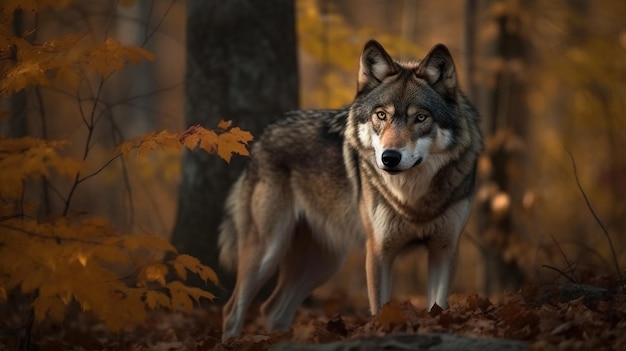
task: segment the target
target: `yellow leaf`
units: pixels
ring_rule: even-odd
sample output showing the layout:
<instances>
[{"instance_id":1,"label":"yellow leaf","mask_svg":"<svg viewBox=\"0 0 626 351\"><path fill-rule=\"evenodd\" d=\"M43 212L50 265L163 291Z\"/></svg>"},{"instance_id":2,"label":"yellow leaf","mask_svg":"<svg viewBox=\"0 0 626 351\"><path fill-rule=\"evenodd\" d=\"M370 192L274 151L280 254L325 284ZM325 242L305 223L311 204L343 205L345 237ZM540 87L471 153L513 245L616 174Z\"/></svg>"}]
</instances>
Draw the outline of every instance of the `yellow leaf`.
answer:
<instances>
[{"instance_id":1,"label":"yellow leaf","mask_svg":"<svg viewBox=\"0 0 626 351\"><path fill-rule=\"evenodd\" d=\"M237 138L241 143L245 143L246 144L253 140L253 137L251 133L247 131L242 130L238 127L235 127L230 130L230 134L231 134Z\"/></svg>"},{"instance_id":2,"label":"yellow leaf","mask_svg":"<svg viewBox=\"0 0 626 351\"><path fill-rule=\"evenodd\" d=\"M216 133L212 131L208 130L204 130L200 135L200 140L199 147L203 149L207 152L211 153L215 151L217 144L218 137Z\"/></svg>"},{"instance_id":3,"label":"yellow leaf","mask_svg":"<svg viewBox=\"0 0 626 351\"><path fill-rule=\"evenodd\" d=\"M217 128L224 130L226 130L231 126L232 122L231 120L222 120L218 123Z\"/></svg>"},{"instance_id":4,"label":"yellow leaf","mask_svg":"<svg viewBox=\"0 0 626 351\"><path fill-rule=\"evenodd\" d=\"M174 262L172 265L177 276L182 280L186 280L187 278L187 273L185 268L184 265L180 264L181 263Z\"/></svg>"},{"instance_id":5,"label":"yellow leaf","mask_svg":"<svg viewBox=\"0 0 626 351\"><path fill-rule=\"evenodd\" d=\"M0 96L8 97L11 94L22 90L32 85L49 86L50 84L45 74L44 70L38 62L27 61L19 63L8 71L0 82Z\"/></svg>"},{"instance_id":6,"label":"yellow leaf","mask_svg":"<svg viewBox=\"0 0 626 351\"><path fill-rule=\"evenodd\" d=\"M393 327L397 325L404 324L406 321L406 317L403 311L401 304L394 300L392 300L383 306L381 310L377 315L377 319L381 326L387 327Z\"/></svg>"},{"instance_id":7,"label":"yellow leaf","mask_svg":"<svg viewBox=\"0 0 626 351\"><path fill-rule=\"evenodd\" d=\"M38 296L33 302L31 306L33 310L36 322L41 322L47 317L56 322L62 322L64 318L65 312L65 306L63 302L58 296Z\"/></svg>"},{"instance_id":8,"label":"yellow leaf","mask_svg":"<svg viewBox=\"0 0 626 351\"><path fill-rule=\"evenodd\" d=\"M154 264L143 267L140 272L138 278L138 286L146 286L147 283L152 282L157 282L164 287L166 285L165 278L168 272L168 268L163 264Z\"/></svg>"},{"instance_id":9,"label":"yellow leaf","mask_svg":"<svg viewBox=\"0 0 626 351\"><path fill-rule=\"evenodd\" d=\"M161 237L154 235L126 235L122 237L122 239L125 247L131 251L139 249L153 249L163 251L176 252L176 250L169 241Z\"/></svg>"},{"instance_id":10,"label":"yellow leaf","mask_svg":"<svg viewBox=\"0 0 626 351\"><path fill-rule=\"evenodd\" d=\"M193 304L190 298L188 293L184 289L185 285L178 281L174 281L167 284L170 292L172 308L173 309L181 308L190 313L193 309Z\"/></svg>"},{"instance_id":11,"label":"yellow leaf","mask_svg":"<svg viewBox=\"0 0 626 351\"><path fill-rule=\"evenodd\" d=\"M25 294L30 293L40 288L43 283L49 275L50 273L40 267L35 266L33 270L26 276L24 276L21 285L21 291Z\"/></svg>"},{"instance_id":12,"label":"yellow leaf","mask_svg":"<svg viewBox=\"0 0 626 351\"><path fill-rule=\"evenodd\" d=\"M219 135L217 145L218 143L217 151L218 155L227 162L229 163L233 153L236 153L240 155L247 156L249 155L245 142L242 142L238 136L227 132Z\"/></svg>"},{"instance_id":13,"label":"yellow leaf","mask_svg":"<svg viewBox=\"0 0 626 351\"><path fill-rule=\"evenodd\" d=\"M156 150L174 150L178 151L183 147L179 135L163 130L165 131L153 132L148 134L128 141L121 144L117 147L115 153L118 154L120 153L128 157L131 151L135 151L138 158L144 158L147 154Z\"/></svg>"},{"instance_id":14,"label":"yellow leaf","mask_svg":"<svg viewBox=\"0 0 626 351\"><path fill-rule=\"evenodd\" d=\"M145 303L150 309L154 309L158 307L163 307L171 310L171 302L169 298L166 294L156 291L152 290L148 290L145 295Z\"/></svg>"},{"instance_id":15,"label":"yellow leaf","mask_svg":"<svg viewBox=\"0 0 626 351\"><path fill-rule=\"evenodd\" d=\"M0 169L4 170L0 174L0 197L11 199L16 199L20 197L22 192L22 184L24 180L31 179L35 179L42 176L48 175L48 171L52 168L62 175L75 175L77 171L84 167L84 163L73 159L60 156L57 150L65 144L64 142L42 140L29 137L25 137L17 139L0 138Z\"/></svg>"},{"instance_id":16,"label":"yellow leaf","mask_svg":"<svg viewBox=\"0 0 626 351\"><path fill-rule=\"evenodd\" d=\"M137 64L143 59L150 60L154 60L154 55L148 51L139 47L131 46L124 46L119 42L111 38L107 38L104 42L84 51L83 55L83 59L88 67L92 67L104 77L108 77L115 71L121 68L129 61Z\"/></svg>"},{"instance_id":17,"label":"yellow leaf","mask_svg":"<svg viewBox=\"0 0 626 351\"><path fill-rule=\"evenodd\" d=\"M216 285L219 285L219 280L214 270L207 266L202 264L198 259L192 256L185 254L181 254L176 257L172 262L175 266L177 264L181 265L190 271L199 275L205 282L210 281Z\"/></svg>"}]
</instances>

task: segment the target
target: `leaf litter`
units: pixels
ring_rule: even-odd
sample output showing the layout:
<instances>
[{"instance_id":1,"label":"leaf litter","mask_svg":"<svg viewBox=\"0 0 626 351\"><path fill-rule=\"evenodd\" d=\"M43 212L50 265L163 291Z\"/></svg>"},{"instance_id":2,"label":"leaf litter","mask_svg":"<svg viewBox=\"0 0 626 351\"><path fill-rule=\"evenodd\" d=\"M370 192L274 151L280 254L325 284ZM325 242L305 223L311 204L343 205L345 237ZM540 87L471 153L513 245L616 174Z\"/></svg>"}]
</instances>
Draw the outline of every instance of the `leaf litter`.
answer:
<instances>
[{"instance_id":1,"label":"leaf litter","mask_svg":"<svg viewBox=\"0 0 626 351\"><path fill-rule=\"evenodd\" d=\"M444 333L476 338L519 340L525 342L531 350L626 350L626 297L617 284L607 287L596 287L568 284L547 288L543 286L526 288L514 293L508 293L498 303L476 294L453 294L449 299L450 307L444 310L437 306L429 311L406 300L393 300L385 305L377 315L369 317L366 306L346 310L342 313L336 313L337 308L326 306L337 301L311 300L298 310L293 326L287 333L269 333L264 330L262 319L258 314L258 305L251 308L242 337L221 342L221 310L215 305L197 306L192 313L159 311L150 312L145 325L115 333L108 332L102 324L82 313L60 325L45 323L33 329L32 342L40 350L215 350L266 350L279 343L287 341L309 344L318 344L363 338L381 337L398 334ZM0 340L0 348L17 351L20 337L24 333L16 316L10 316L11 322L3 322L4 335L11 336ZM581 290L580 294L568 294L569 290ZM0 315L3 320L7 315Z\"/></svg>"}]
</instances>

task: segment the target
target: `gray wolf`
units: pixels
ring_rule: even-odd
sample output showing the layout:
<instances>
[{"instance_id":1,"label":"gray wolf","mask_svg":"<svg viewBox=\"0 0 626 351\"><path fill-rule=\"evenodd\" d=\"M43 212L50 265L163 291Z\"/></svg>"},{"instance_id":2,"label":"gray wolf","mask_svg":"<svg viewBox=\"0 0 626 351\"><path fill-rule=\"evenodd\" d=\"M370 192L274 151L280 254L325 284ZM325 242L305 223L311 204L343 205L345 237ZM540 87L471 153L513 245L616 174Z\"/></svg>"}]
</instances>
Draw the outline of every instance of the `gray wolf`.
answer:
<instances>
[{"instance_id":1,"label":"gray wolf","mask_svg":"<svg viewBox=\"0 0 626 351\"><path fill-rule=\"evenodd\" d=\"M294 111L268 127L253 146L249 166L234 185L227 200L219 238L221 265L237 270L237 278L233 293L223 310L223 338L240 335L246 311L261 286L278 270L277 287L260 308L269 330L284 330L289 328L297 308L312 291L332 276L342 264L349 250L365 246L367 289L371 313L375 315L390 298L393 259L418 244L428 249L427 303L447 307L447 297L456 259L458 238L467 221L474 187L477 159L483 147L478 114L459 88L455 66L448 49L440 44L433 47L423 60L412 62L396 62L378 42L372 40L365 44L360 60L355 100L344 110Z\"/></svg>"}]
</instances>

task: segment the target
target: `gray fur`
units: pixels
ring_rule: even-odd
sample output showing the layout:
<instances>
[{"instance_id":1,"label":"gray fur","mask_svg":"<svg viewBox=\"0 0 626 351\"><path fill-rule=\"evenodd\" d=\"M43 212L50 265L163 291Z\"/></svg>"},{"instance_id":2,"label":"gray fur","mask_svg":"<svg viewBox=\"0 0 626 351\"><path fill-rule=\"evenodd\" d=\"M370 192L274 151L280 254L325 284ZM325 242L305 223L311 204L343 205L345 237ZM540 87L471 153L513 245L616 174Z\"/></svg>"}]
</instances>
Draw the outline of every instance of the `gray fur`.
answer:
<instances>
[{"instance_id":1,"label":"gray fur","mask_svg":"<svg viewBox=\"0 0 626 351\"><path fill-rule=\"evenodd\" d=\"M450 281L455 265L458 238L467 218L473 192L477 158L483 147L478 114L458 87L454 64L446 47L438 44L420 63L399 63L393 60L376 41L370 41L365 46L361 59L355 100L348 108L341 110L295 111L269 126L253 147L250 165L234 186L228 199L220 236L220 261L224 266L237 269L237 281L234 292L224 308L224 339L240 334L247 308L258 290L275 271L279 270L279 280L274 292L262 307L269 330L289 328L296 309L314 288L326 281L342 264L349 250L366 248L366 268L371 312L375 314L390 297L391 271L395 257L418 241L429 249L428 303L445 307Z\"/></svg>"}]
</instances>

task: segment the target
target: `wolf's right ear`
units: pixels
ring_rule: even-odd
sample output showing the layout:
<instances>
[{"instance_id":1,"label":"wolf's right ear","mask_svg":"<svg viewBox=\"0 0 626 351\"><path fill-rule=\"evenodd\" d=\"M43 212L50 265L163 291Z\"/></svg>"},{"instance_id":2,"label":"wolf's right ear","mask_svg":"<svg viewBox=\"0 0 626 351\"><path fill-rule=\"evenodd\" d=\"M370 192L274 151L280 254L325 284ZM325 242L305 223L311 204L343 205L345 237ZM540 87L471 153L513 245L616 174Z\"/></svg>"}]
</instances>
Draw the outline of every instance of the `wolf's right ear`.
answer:
<instances>
[{"instance_id":1,"label":"wolf's right ear","mask_svg":"<svg viewBox=\"0 0 626 351\"><path fill-rule=\"evenodd\" d=\"M439 44L434 46L426 56L420 63L416 75L421 78L424 78L437 92L443 96L455 99L458 87L458 84L455 65L447 47L443 44Z\"/></svg>"},{"instance_id":2,"label":"wolf's right ear","mask_svg":"<svg viewBox=\"0 0 626 351\"><path fill-rule=\"evenodd\" d=\"M360 64L357 82L357 92L359 93L367 89L370 89L378 85L387 77L396 74L398 71L398 66L384 49L381 44L374 40L370 40L365 45L360 58Z\"/></svg>"}]
</instances>

